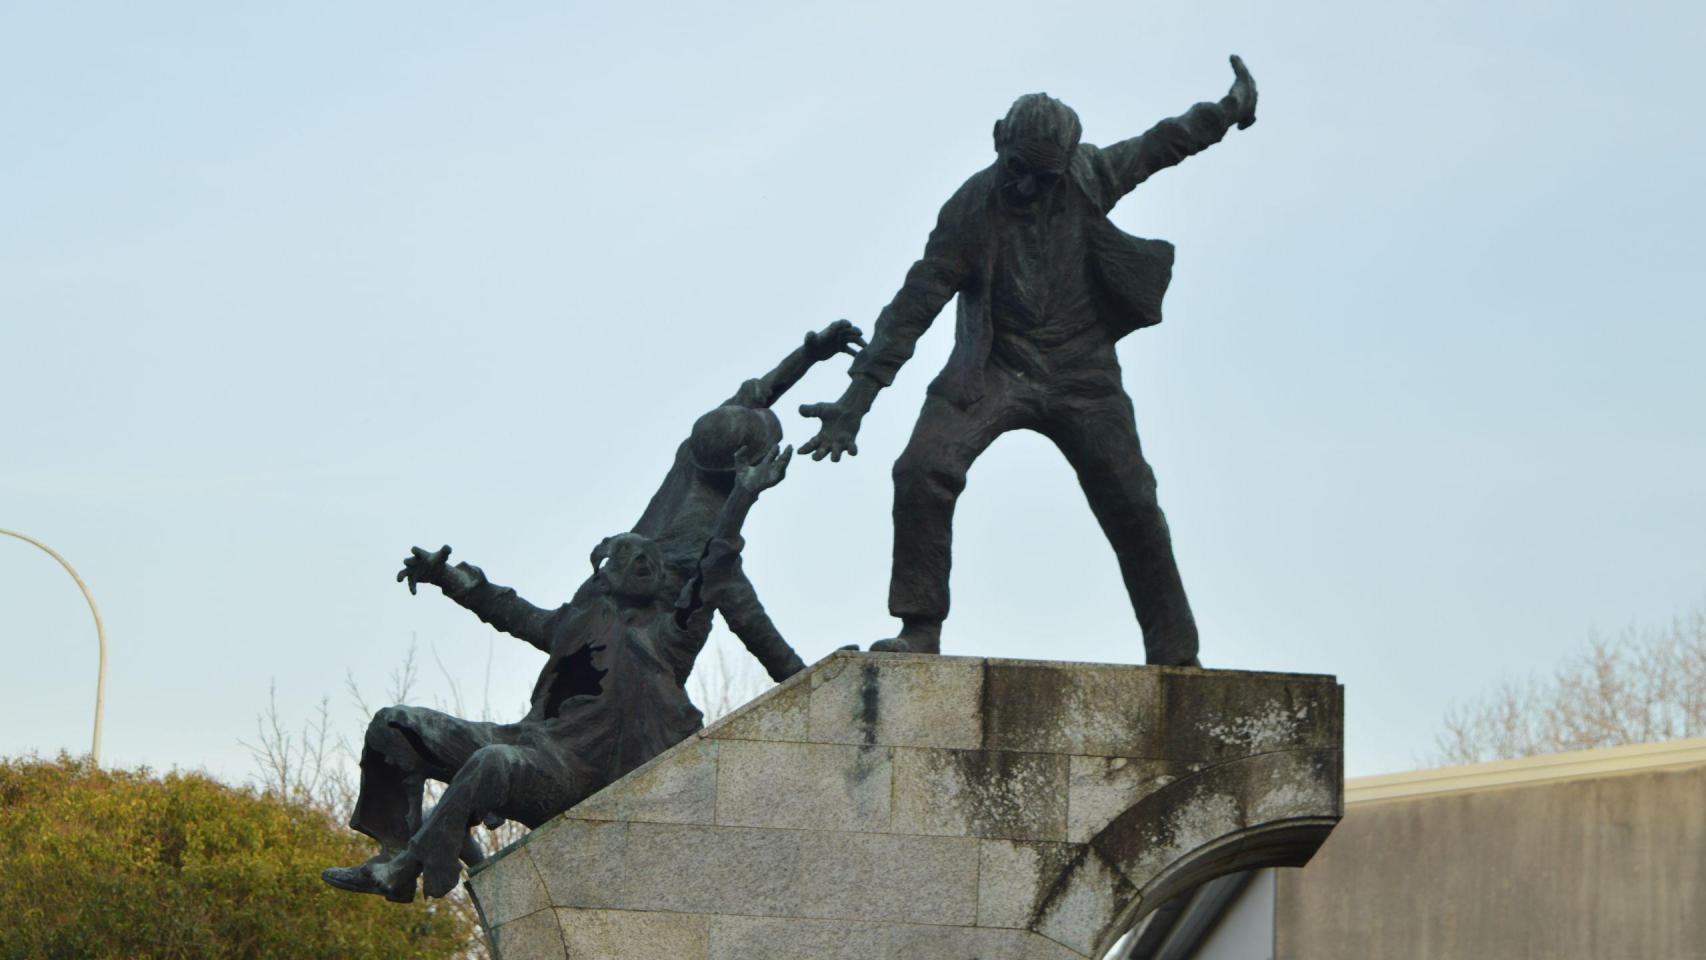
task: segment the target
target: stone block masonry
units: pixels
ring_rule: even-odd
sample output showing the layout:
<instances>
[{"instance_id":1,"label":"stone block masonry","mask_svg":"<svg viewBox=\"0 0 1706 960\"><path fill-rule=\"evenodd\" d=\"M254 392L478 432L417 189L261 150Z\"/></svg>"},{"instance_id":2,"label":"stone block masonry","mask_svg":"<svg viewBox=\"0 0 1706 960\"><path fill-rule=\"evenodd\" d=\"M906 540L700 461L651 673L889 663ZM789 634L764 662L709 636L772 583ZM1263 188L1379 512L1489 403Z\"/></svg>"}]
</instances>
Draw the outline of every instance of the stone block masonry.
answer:
<instances>
[{"instance_id":1,"label":"stone block masonry","mask_svg":"<svg viewBox=\"0 0 1706 960\"><path fill-rule=\"evenodd\" d=\"M1099 957L1150 909L1216 875L1265 865L1303 865L1342 814L1342 691L1332 677L838 651L550 822L475 870L469 882L500 960L1068 960Z\"/></svg>"}]
</instances>

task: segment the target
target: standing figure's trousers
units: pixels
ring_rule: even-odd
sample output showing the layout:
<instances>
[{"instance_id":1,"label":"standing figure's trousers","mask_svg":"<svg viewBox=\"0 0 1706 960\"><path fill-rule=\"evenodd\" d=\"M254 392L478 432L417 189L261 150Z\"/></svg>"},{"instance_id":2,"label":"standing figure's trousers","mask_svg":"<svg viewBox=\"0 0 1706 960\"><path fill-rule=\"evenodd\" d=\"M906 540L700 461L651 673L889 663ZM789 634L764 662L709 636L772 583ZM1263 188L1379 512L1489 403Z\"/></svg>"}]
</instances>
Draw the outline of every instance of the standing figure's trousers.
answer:
<instances>
[{"instance_id":1,"label":"standing figure's trousers","mask_svg":"<svg viewBox=\"0 0 1706 960\"><path fill-rule=\"evenodd\" d=\"M889 604L891 614L903 618L943 620L948 612L953 512L971 465L999 435L1026 428L1043 434L1057 446L1074 469L1091 508L1114 551L1143 637L1148 664L1194 664L1198 648L1198 635L1173 554L1167 523L1157 501L1155 476L1142 455L1130 399L1124 392L1117 362L1059 374L1044 382L1011 373L992 365L986 369L983 397L965 409L934 393L928 396L907 446L894 465L894 545Z\"/></svg>"},{"instance_id":2,"label":"standing figure's trousers","mask_svg":"<svg viewBox=\"0 0 1706 960\"><path fill-rule=\"evenodd\" d=\"M431 895L443 896L429 886L434 875L455 877L458 857L469 840L468 829L489 815L535 827L584 797L588 783L552 744L542 724L500 724L465 720L423 707L395 706L378 710L367 731L360 761L360 789L349 826L377 840L390 853L406 848L422 859ZM448 784L429 814L422 816L424 782L430 778Z\"/></svg>"}]
</instances>

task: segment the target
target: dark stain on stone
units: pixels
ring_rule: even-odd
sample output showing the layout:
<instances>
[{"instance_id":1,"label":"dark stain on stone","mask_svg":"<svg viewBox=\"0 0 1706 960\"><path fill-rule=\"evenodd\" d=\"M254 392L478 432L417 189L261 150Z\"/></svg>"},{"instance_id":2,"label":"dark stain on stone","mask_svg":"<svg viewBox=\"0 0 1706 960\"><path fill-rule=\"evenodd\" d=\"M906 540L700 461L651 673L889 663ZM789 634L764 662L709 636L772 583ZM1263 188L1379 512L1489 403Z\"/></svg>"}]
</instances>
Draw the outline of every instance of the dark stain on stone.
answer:
<instances>
[{"instance_id":1,"label":"dark stain on stone","mask_svg":"<svg viewBox=\"0 0 1706 960\"><path fill-rule=\"evenodd\" d=\"M1026 923L1027 928L1035 930L1054 902L1064 894L1072 878L1084 865L1091 852L1089 848L1081 846L1073 849L1072 857L1056 871L1054 880L1039 892Z\"/></svg>"},{"instance_id":2,"label":"dark stain on stone","mask_svg":"<svg viewBox=\"0 0 1706 960\"><path fill-rule=\"evenodd\" d=\"M845 772L845 780L850 792L854 791L857 787L891 762L892 748L869 744L859 746L856 762Z\"/></svg>"},{"instance_id":3,"label":"dark stain on stone","mask_svg":"<svg viewBox=\"0 0 1706 960\"><path fill-rule=\"evenodd\" d=\"M1066 893L1078 872L1095 867L1090 858L1097 858L1116 879L1114 919L1120 917L1140 889L1134 881L1151 882L1155 877L1130 874L1149 850L1176 846L1178 816L1210 794L1234 796L1242 809L1254 796L1253 782L1271 780L1275 774L1308 770L1321 782L1338 784L1343 756L1336 750L1299 750L1254 757L1216 765L1176 780L1143 798L1114 819L1054 871L1052 881L1038 893L1026 925L1033 930ZM1336 808L1317 816L1250 824L1242 813L1226 825L1235 833L1255 827L1267 828L1231 846L1206 837L1202 847L1180 851L1172 881L1148 892L1157 905L1219 875L1267 866L1302 866L1325 839L1338 815ZM1041 875L1048 876L1056 867L1046 862ZM1116 931L1102 930L1103 937Z\"/></svg>"},{"instance_id":4,"label":"dark stain on stone","mask_svg":"<svg viewBox=\"0 0 1706 960\"><path fill-rule=\"evenodd\" d=\"M1054 878L1048 887L1039 892L1027 921L1027 928L1036 931L1053 906L1066 895L1075 877L1081 872L1101 869L1113 877L1114 884L1112 894L1114 908L1098 932L1098 938L1106 938L1110 932L1106 924L1123 915L1139 893L1138 888L1119 872L1106 863L1094 864L1091 858L1102 859L1091 847L1060 847L1052 854L1055 861L1047 864L1043 872L1054 871ZM1070 858L1060 862L1060 855L1069 850L1073 851Z\"/></svg>"},{"instance_id":5,"label":"dark stain on stone","mask_svg":"<svg viewBox=\"0 0 1706 960\"><path fill-rule=\"evenodd\" d=\"M1338 775L1341 759L1336 751L1297 750L1276 752L1218 764L1181 778L1144 797L1113 820L1088 842L1090 847L1121 873L1130 876L1143 856L1153 849L1175 847L1180 841L1175 829L1187 812L1215 796L1232 798L1238 808L1234 818L1225 824L1230 834L1283 821L1250 822L1247 810L1261 792L1276 779L1291 780L1305 770L1330 778ZM1271 850L1258 843L1234 847L1239 862L1290 866L1296 851L1283 843ZM1336 807L1318 812L1318 819L1337 818ZM1190 859L1196 851L1181 851L1181 859ZM1204 838L1205 846L1215 846L1214 838ZM1337 785L1340 780L1326 779L1327 784ZM1217 873L1210 873L1200 880L1211 879ZM1147 883L1152 877L1134 877Z\"/></svg>"},{"instance_id":6,"label":"dark stain on stone","mask_svg":"<svg viewBox=\"0 0 1706 960\"><path fill-rule=\"evenodd\" d=\"M1010 749L1034 748L1050 742L1049 732L1070 726L1072 719L1064 715L1062 707L1072 690L1073 679L1069 672L1061 668L1036 665L1012 666L986 663L981 701L984 712L982 744L985 748Z\"/></svg>"},{"instance_id":7,"label":"dark stain on stone","mask_svg":"<svg viewBox=\"0 0 1706 960\"><path fill-rule=\"evenodd\" d=\"M947 756L962 787L957 804L975 836L1064 840L1065 811L1060 799L1065 793L1067 775L1066 756L1023 754L991 749L987 751L955 751Z\"/></svg>"},{"instance_id":8,"label":"dark stain on stone","mask_svg":"<svg viewBox=\"0 0 1706 960\"><path fill-rule=\"evenodd\" d=\"M991 718L993 717L997 702L992 695L991 665L987 659L981 662L981 672L979 688L979 744L987 750L990 746Z\"/></svg>"},{"instance_id":9,"label":"dark stain on stone","mask_svg":"<svg viewBox=\"0 0 1706 960\"><path fill-rule=\"evenodd\" d=\"M858 722L863 730L864 741L868 745L876 743L880 688L879 679L879 668L875 662L867 661L862 668Z\"/></svg>"},{"instance_id":10,"label":"dark stain on stone","mask_svg":"<svg viewBox=\"0 0 1706 960\"><path fill-rule=\"evenodd\" d=\"M1197 758L1208 761L1222 761L1278 747L1329 747L1342 744L1342 688L1313 681L1304 682L1294 678L1246 677L1242 675L1167 671L1161 677L1163 750L1165 756ZM1241 720L1262 720L1278 712L1295 731L1281 744L1242 743L1236 736L1229 742L1212 735L1208 730L1218 724L1234 725Z\"/></svg>"}]
</instances>

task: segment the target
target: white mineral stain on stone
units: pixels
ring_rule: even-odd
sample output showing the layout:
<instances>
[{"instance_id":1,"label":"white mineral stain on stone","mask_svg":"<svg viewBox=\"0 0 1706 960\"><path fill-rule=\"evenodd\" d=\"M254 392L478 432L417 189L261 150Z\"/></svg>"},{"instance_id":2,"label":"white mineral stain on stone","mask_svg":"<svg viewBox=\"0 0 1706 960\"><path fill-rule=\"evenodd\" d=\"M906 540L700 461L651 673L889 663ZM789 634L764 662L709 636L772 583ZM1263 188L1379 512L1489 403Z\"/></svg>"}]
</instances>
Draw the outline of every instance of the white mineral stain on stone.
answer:
<instances>
[{"instance_id":1,"label":"white mineral stain on stone","mask_svg":"<svg viewBox=\"0 0 1706 960\"><path fill-rule=\"evenodd\" d=\"M1143 852L1138 855L1137 869L1129 875L1134 882L1146 882L1167 866L1192 851L1215 839L1240 829L1243 825L1242 809L1235 797L1217 794L1200 793L1178 807L1162 822L1145 831Z\"/></svg>"},{"instance_id":2,"label":"white mineral stain on stone","mask_svg":"<svg viewBox=\"0 0 1706 960\"><path fill-rule=\"evenodd\" d=\"M1283 783L1262 794L1252 806L1251 820L1261 821L1308 814L1322 806L1320 800L1309 784Z\"/></svg>"},{"instance_id":3,"label":"white mineral stain on stone","mask_svg":"<svg viewBox=\"0 0 1706 960\"><path fill-rule=\"evenodd\" d=\"M1322 811L1335 809L1334 781L1324 778L1309 760L1307 754L1274 754L1268 759L1274 762L1261 790L1250 805L1247 818L1252 823L1302 816L1318 816Z\"/></svg>"},{"instance_id":4,"label":"white mineral stain on stone","mask_svg":"<svg viewBox=\"0 0 1706 960\"><path fill-rule=\"evenodd\" d=\"M1292 709L1276 701L1269 701L1260 712L1234 718L1222 718L1198 728L1207 736L1227 746L1253 752L1296 745L1302 736L1303 726L1309 716L1309 706L1304 704Z\"/></svg>"}]
</instances>

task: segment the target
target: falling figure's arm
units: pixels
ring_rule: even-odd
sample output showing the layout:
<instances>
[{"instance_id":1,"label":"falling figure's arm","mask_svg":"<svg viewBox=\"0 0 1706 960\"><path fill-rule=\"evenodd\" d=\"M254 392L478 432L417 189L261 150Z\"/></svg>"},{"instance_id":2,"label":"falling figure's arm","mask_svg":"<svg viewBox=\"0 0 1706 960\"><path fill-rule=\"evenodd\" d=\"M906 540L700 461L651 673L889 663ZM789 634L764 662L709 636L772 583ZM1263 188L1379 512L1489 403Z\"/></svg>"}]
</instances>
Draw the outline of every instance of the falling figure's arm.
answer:
<instances>
[{"instance_id":1,"label":"falling figure's arm","mask_svg":"<svg viewBox=\"0 0 1706 960\"><path fill-rule=\"evenodd\" d=\"M802 670L805 665L780 634L768 616L743 570L740 555L744 545L740 530L759 492L781 481L793 451L789 447L739 471L737 481L722 510L700 563L694 600L721 613L730 628L777 683Z\"/></svg>"},{"instance_id":2,"label":"falling figure's arm","mask_svg":"<svg viewBox=\"0 0 1706 960\"><path fill-rule=\"evenodd\" d=\"M843 353L855 357L866 342L861 330L846 319L836 321L820 331L810 331L805 335L803 344L790 353L773 369L762 377L746 381L735 395L724 404L769 408L816 364Z\"/></svg>"},{"instance_id":3,"label":"falling figure's arm","mask_svg":"<svg viewBox=\"0 0 1706 960\"><path fill-rule=\"evenodd\" d=\"M479 568L466 563L448 566L449 546L443 546L438 551L428 552L418 547L413 548L396 580L407 583L412 594L420 582L437 585L446 596L473 612L484 622L501 631L526 641L544 651L549 652L550 622L556 611L542 609L519 597L514 589L492 584Z\"/></svg>"}]
</instances>

